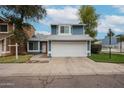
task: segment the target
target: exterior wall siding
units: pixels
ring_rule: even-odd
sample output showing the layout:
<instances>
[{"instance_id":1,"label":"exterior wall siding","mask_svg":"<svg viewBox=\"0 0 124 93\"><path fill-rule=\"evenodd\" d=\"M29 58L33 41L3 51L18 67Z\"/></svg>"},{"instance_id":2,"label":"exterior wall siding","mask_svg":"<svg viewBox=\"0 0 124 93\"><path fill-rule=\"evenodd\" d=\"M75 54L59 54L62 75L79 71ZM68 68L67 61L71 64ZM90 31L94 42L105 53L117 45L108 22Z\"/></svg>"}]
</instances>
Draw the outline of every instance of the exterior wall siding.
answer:
<instances>
[{"instance_id":1,"label":"exterior wall siding","mask_svg":"<svg viewBox=\"0 0 124 93\"><path fill-rule=\"evenodd\" d=\"M72 25L71 28L71 34L74 35L83 35L84 34L83 30L83 26L81 25ZM57 25L52 25L51 28L51 34L53 35L57 35L58 34L58 30L59 30Z\"/></svg>"}]
</instances>

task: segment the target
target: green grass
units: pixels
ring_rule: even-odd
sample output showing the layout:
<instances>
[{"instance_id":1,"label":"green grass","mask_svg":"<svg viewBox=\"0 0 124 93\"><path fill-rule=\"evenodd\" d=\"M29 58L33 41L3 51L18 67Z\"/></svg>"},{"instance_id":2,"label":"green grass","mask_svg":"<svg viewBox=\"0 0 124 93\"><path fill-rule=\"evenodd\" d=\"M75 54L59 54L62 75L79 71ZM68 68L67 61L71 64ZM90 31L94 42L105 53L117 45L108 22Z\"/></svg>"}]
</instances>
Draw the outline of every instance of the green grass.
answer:
<instances>
[{"instance_id":1,"label":"green grass","mask_svg":"<svg viewBox=\"0 0 124 93\"><path fill-rule=\"evenodd\" d=\"M19 55L19 59L17 60L16 61L15 56L12 56L0 57L0 63L24 63L30 59L32 55Z\"/></svg>"},{"instance_id":2,"label":"green grass","mask_svg":"<svg viewBox=\"0 0 124 93\"><path fill-rule=\"evenodd\" d=\"M111 59L109 59L109 54L102 53L100 54L92 54L89 58L97 62L101 62L112 63L124 63L124 55L116 54L112 54Z\"/></svg>"}]
</instances>

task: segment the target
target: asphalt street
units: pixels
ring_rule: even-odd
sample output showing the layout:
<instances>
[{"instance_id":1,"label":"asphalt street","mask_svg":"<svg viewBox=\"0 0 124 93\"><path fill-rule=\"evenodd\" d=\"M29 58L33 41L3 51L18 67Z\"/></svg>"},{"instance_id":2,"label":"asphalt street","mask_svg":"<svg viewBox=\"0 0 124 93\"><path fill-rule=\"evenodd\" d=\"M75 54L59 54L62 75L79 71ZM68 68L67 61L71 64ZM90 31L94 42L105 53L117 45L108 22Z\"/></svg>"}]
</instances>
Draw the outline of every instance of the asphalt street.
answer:
<instances>
[{"instance_id":1,"label":"asphalt street","mask_svg":"<svg viewBox=\"0 0 124 93\"><path fill-rule=\"evenodd\" d=\"M67 75L61 76L63 75L53 76L14 76L4 77L0 77L0 87L3 88L123 88L124 86L124 76L122 73L121 75L117 74L115 75Z\"/></svg>"}]
</instances>

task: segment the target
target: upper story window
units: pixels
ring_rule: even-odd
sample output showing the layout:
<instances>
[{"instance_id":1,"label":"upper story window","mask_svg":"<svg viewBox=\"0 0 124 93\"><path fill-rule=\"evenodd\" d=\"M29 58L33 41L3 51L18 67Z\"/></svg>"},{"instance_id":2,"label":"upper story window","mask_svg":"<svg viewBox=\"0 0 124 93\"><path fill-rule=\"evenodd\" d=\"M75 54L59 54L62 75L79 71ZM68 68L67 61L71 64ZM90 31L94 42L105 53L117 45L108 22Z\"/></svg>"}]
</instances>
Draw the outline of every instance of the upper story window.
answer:
<instances>
[{"instance_id":1,"label":"upper story window","mask_svg":"<svg viewBox=\"0 0 124 93\"><path fill-rule=\"evenodd\" d=\"M7 32L7 24L0 24L0 32Z\"/></svg>"},{"instance_id":2,"label":"upper story window","mask_svg":"<svg viewBox=\"0 0 124 93\"><path fill-rule=\"evenodd\" d=\"M69 34L69 26L60 26L60 34Z\"/></svg>"},{"instance_id":3,"label":"upper story window","mask_svg":"<svg viewBox=\"0 0 124 93\"><path fill-rule=\"evenodd\" d=\"M60 33L69 33L69 26L61 26L60 29Z\"/></svg>"}]
</instances>

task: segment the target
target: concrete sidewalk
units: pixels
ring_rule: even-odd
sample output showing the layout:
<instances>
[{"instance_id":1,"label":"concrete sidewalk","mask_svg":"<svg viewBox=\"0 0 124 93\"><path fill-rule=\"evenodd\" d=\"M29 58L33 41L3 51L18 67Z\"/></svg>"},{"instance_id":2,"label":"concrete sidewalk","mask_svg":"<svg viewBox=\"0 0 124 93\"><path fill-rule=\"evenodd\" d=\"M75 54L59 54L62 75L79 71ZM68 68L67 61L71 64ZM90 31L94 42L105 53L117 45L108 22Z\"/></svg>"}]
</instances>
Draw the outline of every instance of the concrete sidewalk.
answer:
<instances>
[{"instance_id":1,"label":"concrete sidewalk","mask_svg":"<svg viewBox=\"0 0 124 93\"><path fill-rule=\"evenodd\" d=\"M44 76L61 75L99 75L103 74L107 75L112 74L124 74L124 65L119 64L107 63L98 63L91 60L87 58L51 58L48 63L20 63L20 64L18 63L14 64L16 63L10 64L0 64L0 74L1 78L3 76Z\"/></svg>"},{"instance_id":2,"label":"concrete sidewalk","mask_svg":"<svg viewBox=\"0 0 124 93\"><path fill-rule=\"evenodd\" d=\"M35 55L32 57L31 57L30 61L34 63L38 63L36 62L41 63L45 63L49 62L50 58L48 58L46 54L38 54L40 55Z\"/></svg>"}]
</instances>

